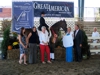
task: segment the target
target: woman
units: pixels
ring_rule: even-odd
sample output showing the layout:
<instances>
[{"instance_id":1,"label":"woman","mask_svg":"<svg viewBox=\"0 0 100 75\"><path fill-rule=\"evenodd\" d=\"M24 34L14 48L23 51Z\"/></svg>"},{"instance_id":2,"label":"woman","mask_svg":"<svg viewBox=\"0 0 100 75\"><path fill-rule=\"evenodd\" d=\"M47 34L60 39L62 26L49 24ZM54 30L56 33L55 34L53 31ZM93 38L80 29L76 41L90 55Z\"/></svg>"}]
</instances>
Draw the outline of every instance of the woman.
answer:
<instances>
[{"instance_id":1,"label":"woman","mask_svg":"<svg viewBox=\"0 0 100 75\"><path fill-rule=\"evenodd\" d=\"M49 39L48 34L46 34L46 27L44 26L40 29L43 31L39 34L40 46L41 57L41 61L44 65L46 62L44 60L44 55L45 51L47 55L47 61L48 59L47 63L51 63L50 58L50 50L48 45Z\"/></svg>"},{"instance_id":2,"label":"woman","mask_svg":"<svg viewBox=\"0 0 100 75\"><path fill-rule=\"evenodd\" d=\"M27 38L27 44L29 44L29 51L30 49L29 56L29 63L31 64L35 64L37 59L37 47L38 39L38 35L36 29L36 27L33 27L32 30L32 32L30 32Z\"/></svg>"},{"instance_id":3,"label":"woman","mask_svg":"<svg viewBox=\"0 0 100 75\"><path fill-rule=\"evenodd\" d=\"M73 60L73 32L71 32L71 28L69 26L67 29L67 33L66 34L63 38L63 44L65 48L66 46L66 61L68 62L72 62Z\"/></svg>"},{"instance_id":4,"label":"woman","mask_svg":"<svg viewBox=\"0 0 100 75\"><path fill-rule=\"evenodd\" d=\"M46 23L44 18L45 14L45 12L41 12L40 22L40 26L38 28L41 32L41 27L44 26L45 26L47 31L48 31L48 36L49 34L49 30L48 29L49 27Z\"/></svg>"},{"instance_id":5,"label":"woman","mask_svg":"<svg viewBox=\"0 0 100 75\"><path fill-rule=\"evenodd\" d=\"M22 26L21 31L18 37L19 41L20 45L19 43L20 51L20 57L19 64L22 64L24 58L24 64L27 65L26 60L26 52L27 54L26 47L27 49L26 42L26 37L24 33L25 33L25 28L23 27Z\"/></svg>"}]
</instances>

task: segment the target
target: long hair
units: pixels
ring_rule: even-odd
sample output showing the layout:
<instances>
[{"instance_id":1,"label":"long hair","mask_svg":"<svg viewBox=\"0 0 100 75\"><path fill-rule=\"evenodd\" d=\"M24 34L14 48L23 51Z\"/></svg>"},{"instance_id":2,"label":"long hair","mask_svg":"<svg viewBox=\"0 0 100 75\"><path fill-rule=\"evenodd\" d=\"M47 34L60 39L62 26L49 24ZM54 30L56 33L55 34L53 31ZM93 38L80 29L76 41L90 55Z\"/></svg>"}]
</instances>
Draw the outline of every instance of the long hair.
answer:
<instances>
[{"instance_id":1,"label":"long hair","mask_svg":"<svg viewBox=\"0 0 100 75\"><path fill-rule=\"evenodd\" d=\"M20 35L23 36L25 36L23 34L23 30L26 28L22 27L21 28Z\"/></svg>"},{"instance_id":2,"label":"long hair","mask_svg":"<svg viewBox=\"0 0 100 75\"><path fill-rule=\"evenodd\" d=\"M35 27L36 31L35 31L37 34L37 29L34 25L34 27L32 27L32 32Z\"/></svg>"}]
</instances>

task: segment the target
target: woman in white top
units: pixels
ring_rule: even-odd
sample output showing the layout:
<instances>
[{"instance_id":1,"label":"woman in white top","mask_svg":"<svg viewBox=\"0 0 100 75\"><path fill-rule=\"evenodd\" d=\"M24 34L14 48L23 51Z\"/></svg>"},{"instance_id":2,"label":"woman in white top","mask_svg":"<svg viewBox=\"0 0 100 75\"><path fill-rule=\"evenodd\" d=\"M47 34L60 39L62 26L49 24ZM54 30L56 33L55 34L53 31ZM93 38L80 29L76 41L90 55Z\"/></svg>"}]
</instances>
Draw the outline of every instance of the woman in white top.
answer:
<instances>
[{"instance_id":1,"label":"woman in white top","mask_svg":"<svg viewBox=\"0 0 100 75\"><path fill-rule=\"evenodd\" d=\"M40 29L43 31L39 34L40 46L41 57L41 61L44 65L46 63L44 59L44 55L45 51L47 55L47 61L48 59L47 63L51 63L50 58L50 50L48 45L49 41L49 38L47 33L46 32L46 27L44 26Z\"/></svg>"},{"instance_id":2,"label":"woman in white top","mask_svg":"<svg viewBox=\"0 0 100 75\"><path fill-rule=\"evenodd\" d=\"M98 28L94 27L94 31L92 33L92 37L99 37L99 32L97 32L97 29ZM98 41L99 40L93 39L93 43L97 43ZM94 47L97 49L97 46Z\"/></svg>"},{"instance_id":3,"label":"woman in white top","mask_svg":"<svg viewBox=\"0 0 100 75\"><path fill-rule=\"evenodd\" d=\"M67 29L67 33L66 34L63 38L63 44L66 49L66 62L72 62L73 60L73 32L71 32L71 28L69 26Z\"/></svg>"}]
</instances>

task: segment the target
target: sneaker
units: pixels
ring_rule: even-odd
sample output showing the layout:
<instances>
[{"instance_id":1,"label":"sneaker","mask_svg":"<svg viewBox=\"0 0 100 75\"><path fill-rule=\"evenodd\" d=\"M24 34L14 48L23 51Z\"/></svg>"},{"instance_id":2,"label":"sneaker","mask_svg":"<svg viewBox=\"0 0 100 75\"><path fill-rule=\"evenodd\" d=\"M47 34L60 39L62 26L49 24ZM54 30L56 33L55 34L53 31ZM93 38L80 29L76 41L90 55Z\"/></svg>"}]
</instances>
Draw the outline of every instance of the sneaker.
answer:
<instances>
[{"instance_id":1,"label":"sneaker","mask_svg":"<svg viewBox=\"0 0 100 75\"><path fill-rule=\"evenodd\" d=\"M29 65L26 63L24 63L24 65Z\"/></svg>"},{"instance_id":2,"label":"sneaker","mask_svg":"<svg viewBox=\"0 0 100 75\"><path fill-rule=\"evenodd\" d=\"M42 64L46 64L47 63L43 61Z\"/></svg>"},{"instance_id":3,"label":"sneaker","mask_svg":"<svg viewBox=\"0 0 100 75\"><path fill-rule=\"evenodd\" d=\"M47 63L51 64L52 62L51 61L47 61Z\"/></svg>"}]
</instances>

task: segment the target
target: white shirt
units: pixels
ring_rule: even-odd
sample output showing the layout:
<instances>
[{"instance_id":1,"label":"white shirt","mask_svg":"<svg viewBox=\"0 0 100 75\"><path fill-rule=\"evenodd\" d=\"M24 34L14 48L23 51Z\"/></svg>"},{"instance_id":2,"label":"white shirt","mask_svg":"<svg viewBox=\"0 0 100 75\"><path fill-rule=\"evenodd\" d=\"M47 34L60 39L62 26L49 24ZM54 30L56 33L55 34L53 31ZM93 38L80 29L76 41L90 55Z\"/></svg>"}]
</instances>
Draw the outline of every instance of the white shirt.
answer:
<instances>
[{"instance_id":1,"label":"white shirt","mask_svg":"<svg viewBox=\"0 0 100 75\"><path fill-rule=\"evenodd\" d=\"M76 36L79 30L80 29L76 30L75 35Z\"/></svg>"},{"instance_id":2,"label":"white shirt","mask_svg":"<svg viewBox=\"0 0 100 75\"><path fill-rule=\"evenodd\" d=\"M49 42L49 38L47 33L45 32L46 33L41 32L39 35L40 44L44 45L43 41L44 42L46 43Z\"/></svg>"},{"instance_id":3,"label":"white shirt","mask_svg":"<svg viewBox=\"0 0 100 75\"><path fill-rule=\"evenodd\" d=\"M40 35L42 31L37 30L38 34L39 35ZM48 31L46 30L45 31L45 32L48 36ZM51 30L50 32L49 39L51 36Z\"/></svg>"},{"instance_id":4,"label":"white shirt","mask_svg":"<svg viewBox=\"0 0 100 75\"><path fill-rule=\"evenodd\" d=\"M92 32L92 37L99 37L99 32L95 31L97 32Z\"/></svg>"},{"instance_id":5,"label":"white shirt","mask_svg":"<svg viewBox=\"0 0 100 75\"><path fill-rule=\"evenodd\" d=\"M62 40L63 41L63 45L66 49L66 47L70 47L73 46L73 38L72 33L71 31L70 35L65 35Z\"/></svg>"},{"instance_id":6,"label":"white shirt","mask_svg":"<svg viewBox=\"0 0 100 75\"><path fill-rule=\"evenodd\" d=\"M99 37L99 32L95 31L97 32L92 32L92 37ZM97 43L97 40L95 39L93 39L93 43Z\"/></svg>"}]
</instances>

